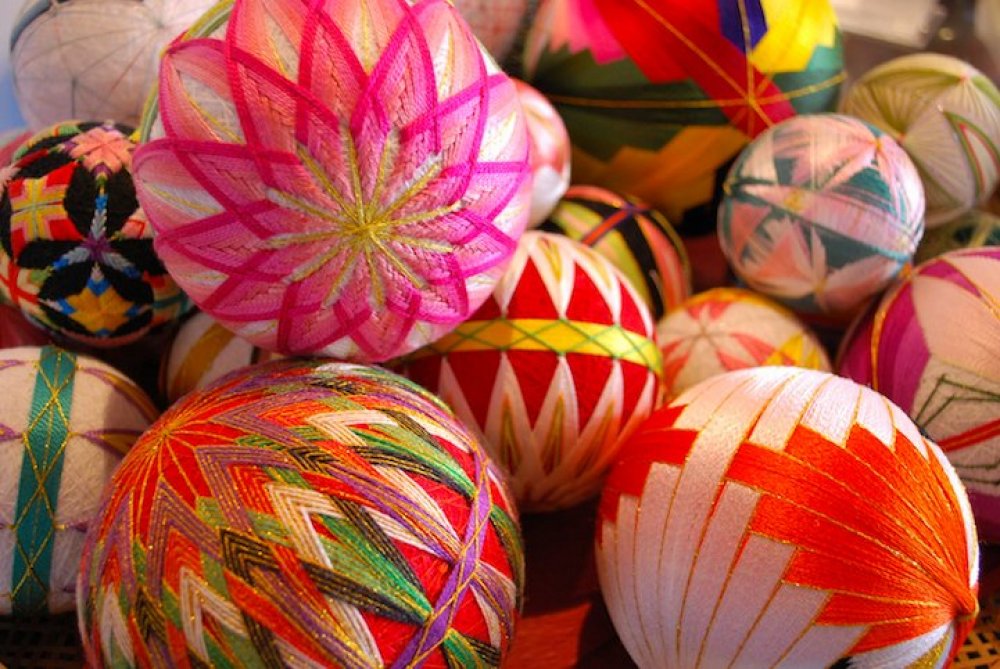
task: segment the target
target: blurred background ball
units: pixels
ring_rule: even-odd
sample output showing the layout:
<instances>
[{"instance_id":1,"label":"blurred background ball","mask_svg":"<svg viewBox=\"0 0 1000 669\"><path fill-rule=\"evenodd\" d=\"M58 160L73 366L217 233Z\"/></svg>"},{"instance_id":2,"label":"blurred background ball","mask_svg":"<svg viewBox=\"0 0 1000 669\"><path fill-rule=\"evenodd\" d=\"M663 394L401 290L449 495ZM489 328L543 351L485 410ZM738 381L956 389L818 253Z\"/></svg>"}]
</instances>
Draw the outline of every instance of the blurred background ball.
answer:
<instances>
[{"instance_id":1,"label":"blurred background ball","mask_svg":"<svg viewBox=\"0 0 1000 669\"><path fill-rule=\"evenodd\" d=\"M0 409L0 615L30 616L71 611L75 606L75 587L86 531L98 513L102 491L127 450L157 416L152 403L140 389L114 369L102 363L52 347L23 347L0 350L0 388L4 389Z\"/></svg>"},{"instance_id":2,"label":"blurred background ball","mask_svg":"<svg viewBox=\"0 0 1000 669\"><path fill-rule=\"evenodd\" d=\"M474 34L497 61L502 63L510 53L529 8L529 0L454 0L454 5L469 24Z\"/></svg>"},{"instance_id":3,"label":"blurred background ball","mask_svg":"<svg viewBox=\"0 0 1000 669\"><path fill-rule=\"evenodd\" d=\"M524 511L546 511L567 508L597 494L620 443L652 410L658 394L661 365L650 314L626 279L601 255L577 242L558 235L532 231L525 234L511 264L493 294L474 316L448 335L409 357L404 364L407 375L442 397L466 424L478 430L493 457L507 470L520 508Z\"/></svg>"},{"instance_id":4,"label":"blurred background ball","mask_svg":"<svg viewBox=\"0 0 1000 669\"><path fill-rule=\"evenodd\" d=\"M663 355L665 395L669 398L675 397L692 386L712 376L734 370L760 366L779 365L794 366L830 372L831 365L823 346L812 332L790 312L776 303L753 292L737 288L716 288L693 296L669 313L657 325L657 341Z\"/></svg>"},{"instance_id":5,"label":"blurred background ball","mask_svg":"<svg viewBox=\"0 0 1000 669\"><path fill-rule=\"evenodd\" d=\"M926 230L915 256L915 263L921 263L944 254L949 251L965 248L975 248L1000 245L1000 217L985 211L973 209L953 220L937 227Z\"/></svg>"},{"instance_id":6,"label":"blurred background ball","mask_svg":"<svg viewBox=\"0 0 1000 669\"><path fill-rule=\"evenodd\" d=\"M548 100L534 88L519 80L514 80L520 101L525 113L529 138L532 176L532 201L529 226L535 227L542 223L555 207L569 186L571 165L570 142L565 126L558 113Z\"/></svg>"},{"instance_id":7,"label":"blurred background ball","mask_svg":"<svg viewBox=\"0 0 1000 669\"><path fill-rule=\"evenodd\" d=\"M892 138L864 122L846 116L832 114L796 117L765 132L742 153L726 179L724 199L719 211L719 242L735 273L751 288L776 299L797 311L846 321L909 265L924 231L924 195L919 176L910 159Z\"/></svg>"},{"instance_id":8,"label":"blurred background ball","mask_svg":"<svg viewBox=\"0 0 1000 669\"><path fill-rule=\"evenodd\" d=\"M5 167L12 162L15 153L22 145L25 142L31 138L33 133L25 128L16 128L0 133L0 168Z\"/></svg>"},{"instance_id":9,"label":"blurred background ball","mask_svg":"<svg viewBox=\"0 0 1000 669\"><path fill-rule=\"evenodd\" d=\"M32 137L15 153L13 163L4 170L2 196L0 200L0 294L36 323L69 339L99 347L115 346L138 339L151 329L179 317L190 305L153 250L152 229L137 201L131 171L135 143L130 136L132 129L121 124L73 121L55 125Z\"/></svg>"},{"instance_id":10,"label":"blurred background ball","mask_svg":"<svg viewBox=\"0 0 1000 669\"><path fill-rule=\"evenodd\" d=\"M546 0L540 8L526 42L525 79L551 99L564 119L573 142L573 181L598 185L637 195L664 213L681 230L711 229L714 224L721 182L729 165L746 143L771 126L796 114L829 111L835 107L843 74L842 44L833 10L826 0L739 3L708 0L624 0Z\"/></svg>"},{"instance_id":11,"label":"blurred background ball","mask_svg":"<svg viewBox=\"0 0 1000 669\"><path fill-rule=\"evenodd\" d=\"M865 74L853 84L844 99L843 110L878 127L898 141L911 157L923 181L927 203L926 219L928 228L944 224L988 199L993 193L1000 178L1000 92L989 78L973 66L957 58L943 54L919 53L900 57L878 66Z\"/></svg>"},{"instance_id":12,"label":"blurred background ball","mask_svg":"<svg viewBox=\"0 0 1000 669\"><path fill-rule=\"evenodd\" d=\"M49 338L44 331L33 325L25 318L21 311L5 304L0 304L0 349L22 346L41 346L49 343Z\"/></svg>"},{"instance_id":13,"label":"blurred background ball","mask_svg":"<svg viewBox=\"0 0 1000 669\"><path fill-rule=\"evenodd\" d=\"M830 374L788 367L764 367L727 373L702 382L653 415L625 445L604 489L598 521L597 566L604 598L622 641L639 667L889 667L946 667L972 627L978 610L978 543L964 490L944 456L899 409L876 392Z\"/></svg>"},{"instance_id":14,"label":"blurred background ball","mask_svg":"<svg viewBox=\"0 0 1000 669\"><path fill-rule=\"evenodd\" d=\"M1000 540L1000 247L951 251L916 268L911 276L885 295L868 320L859 326L846 343L840 360L840 373L875 388L901 407L945 452L967 486L981 536L990 540Z\"/></svg>"},{"instance_id":15,"label":"blurred background ball","mask_svg":"<svg viewBox=\"0 0 1000 669\"><path fill-rule=\"evenodd\" d=\"M14 25L10 40L15 91L22 114L32 128L38 130L52 124L75 118L112 119L132 125L138 124L148 93L155 83L159 54L168 42L185 30L202 14L215 4L216 0L26 0Z\"/></svg>"},{"instance_id":16,"label":"blurred background ball","mask_svg":"<svg viewBox=\"0 0 1000 669\"><path fill-rule=\"evenodd\" d=\"M687 298L691 291L691 266L683 243L671 225L661 214L637 199L620 195L599 187L578 185L571 187L541 228L547 232L561 233L590 247L606 258L625 275L650 310L655 320Z\"/></svg>"},{"instance_id":17,"label":"blurred background ball","mask_svg":"<svg viewBox=\"0 0 1000 669\"><path fill-rule=\"evenodd\" d=\"M254 346L223 327L206 314L198 312L182 324L172 341L161 368L161 391L168 402L172 403L190 391L203 388L217 379L242 367L268 362L280 356Z\"/></svg>"},{"instance_id":18,"label":"blurred background ball","mask_svg":"<svg viewBox=\"0 0 1000 669\"><path fill-rule=\"evenodd\" d=\"M237 373L182 399L143 436L109 484L100 520L90 530L80 573L78 614L89 666L148 664L154 666L500 666L511 641L523 585L523 554L518 524L501 477L480 446L439 400L402 378L378 368L315 361L275 363Z\"/></svg>"},{"instance_id":19,"label":"blurred background ball","mask_svg":"<svg viewBox=\"0 0 1000 669\"><path fill-rule=\"evenodd\" d=\"M395 0L314 3L307 8L297 0L236 0L224 3L164 52L157 103L150 106L135 164L139 197L156 231L156 247L168 268L200 308L233 332L266 349L295 354L321 354L364 361L381 361L411 351L441 336L468 317L490 295L528 220L531 192L527 131L514 86L482 49L454 8L444 0L432 0L415 6Z\"/></svg>"}]
</instances>

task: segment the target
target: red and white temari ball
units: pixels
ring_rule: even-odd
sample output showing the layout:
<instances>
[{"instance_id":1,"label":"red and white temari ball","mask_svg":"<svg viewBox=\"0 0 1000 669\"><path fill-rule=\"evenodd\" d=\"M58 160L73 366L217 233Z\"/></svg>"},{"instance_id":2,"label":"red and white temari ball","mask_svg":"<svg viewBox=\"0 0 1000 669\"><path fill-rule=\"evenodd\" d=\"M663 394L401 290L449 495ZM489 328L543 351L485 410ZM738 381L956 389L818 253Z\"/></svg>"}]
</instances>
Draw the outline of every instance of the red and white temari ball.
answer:
<instances>
[{"instance_id":1,"label":"red and white temari ball","mask_svg":"<svg viewBox=\"0 0 1000 669\"><path fill-rule=\"evenodd\" d=\"M532 199L529 226L534 227L539 225L549 216L569 187L571 174L571 149L569 137L564 123L552 104L538 91L521 80L514 80L526 117L529 139L532 176Z\"/></svg>"},{"instance_id":2,"label":"red and white temari ball","mask_svg":"<svg viewBox=\"0 0 1000 669\"><path fill-rule=\"evenodd\" d=\"M16 96L23 116L31 127L37 129L74 118L111 119L134 126L140 118L146 98L155 82L159 54L169 41L185 30L214 4L215 0L23 0L20 14L12 27L10 39L12 72Z\"/></svg>"},{"instance_id":3,"label":"red and white temari ball","mask_svg":"<svg viewBox=\"0 0 1000 669\"><path fill-rule=\"evenodd\" d=\"M991 540L1000 540L1000 247L952 251L917 267L909 278L887 293L866 321L858 326L844 346L839 367L840 374L869 385L895 402L944 450L967 487L981 536Z\"/></svg>"},{"instance_id":4,"label":"red and white temari ball","mask_svg":"<svg viewBox=\"0 0 1000 669\"><path fill-rule=\"evenodd\" d=\"M476 428L493 457L508 471L519 508L524 511L545 511L567 508L597 494L621 442L651 413L658 396L661 363L649 312L626 279L605 258L579 243L558 235L533 231L525 234L511 264L493 294L473 317L453 332L405 360L406 374L442 397L468 426Z\"/></svg>"},{"instance_id":5,"label":"red and white temari ball","mask_svg":"<svg viewBox=\"0 0 1000 669\"><path fill-rule=\"evenodd\" d=\"M454 5L468 22L474 34L497 60L502 62L510 53L529 7L529 0L454 0Z\"/></svg>"},{"instance_id":6,"label":"red and white temari ball","mask_svg":"<svg viewBox=\"0 0 1000 669\"><path fill-rule=\"evenodd\" d=\"M224 0L163 53L158 96L149 106L142 130L146 143L137 151L135 165L140 199L156 231L156 247L167 266L199 306L230 330L263 348L291 354L320 354L361 361L383 361L435 340L468 318L493 290L527 222L531 193L527 130L514 85L483 50L455 9L447 1L384 0L304 3L299 0Z\"/></svg>"},{"instance_id":7,"label":"red and white temari ball","mask_svg":"<svg viewBox=\"0 0 1000 669\"><path fill-rule=\"evenodd\" d=\"M828 356L816 336L792 313L773 301L745 289L723 287L709 290L691 297L664 317L657 325L657 340L663 355L665 397L672 398L707 378L730 371L758 366L787 365L832 372Z\"/></svg>"},{"instance_id":8,"label":"red and white temari ball","mask_svg":"<svg viewBox=\"0 0 1000 669\"><path fill-rule=\"evenodd\" d=\"M944 455L898 407L874 391L832 374L790 367L760 367L712 377L657 411L624 446L606 485L599 510L596 551L599 580L615 628L635 662L642 668L762 667L946 667L973 626L978 609L978 545L965 491Z\"/></svg>"},{"instance_id":9,"label":"red and white temari ball","mask_svg":"<svg viewBox=\"0 0 1000 669\"><path fill-rule=\"evenodd\" d=\"M112 368L96 360L49 346L12 348L0 351L0 474L0 615L30 616L71 611L75 606L75 586L86 531L99 512L102 491L126 452L158 415L151 401L138 387Z\"/></svg>"},{"instance_id":10,"label":"red and white temari ball","mask_svg":"<svg viewBox=\"0 0 1000 669\"><path fill-rule=\"evenodd\" d=\"M259 348L232 333L206 314L199 312L184 323L179 329L161 366L160 385L164 397L171 403L190 391L203 388L215 380L239 368L270 361L276 358L275 354Z\"/></svg>"},{"instance_id":11,"label":"red and white temari ball","mask_svg":"<svg viewBox=\"0 0 1000 669\"><path fill-rule=\"evenodd\" d=\"M376 367L315 360L276 362L232 374L176 403L138 442L106 490L102 518L90 530L80 572L78 615L89 666L223 667L499 667L511 642L523 587L523 551L518 522L502 477L476 440L439 399L405 379Z\"/></svg>"}]
</instances>

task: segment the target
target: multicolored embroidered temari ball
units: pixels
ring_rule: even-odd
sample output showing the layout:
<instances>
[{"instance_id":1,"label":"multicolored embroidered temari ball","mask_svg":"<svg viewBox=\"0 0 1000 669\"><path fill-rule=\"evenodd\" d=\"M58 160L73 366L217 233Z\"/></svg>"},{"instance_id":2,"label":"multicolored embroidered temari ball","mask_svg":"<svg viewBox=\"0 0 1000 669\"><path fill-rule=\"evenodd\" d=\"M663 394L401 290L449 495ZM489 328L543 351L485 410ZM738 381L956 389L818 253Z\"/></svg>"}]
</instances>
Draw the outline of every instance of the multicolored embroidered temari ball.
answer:
<instances>
[{"instance_id":1,"label":"multicolored embroidered temari ball","mask_svg":"<svg viewBox=\"0 0 1000 669\"><path fill-rule=\"evenodd\" d=\"M922 178L927 198L927 226L932 227L946 223L990 197L1000 181L1000 92L990 79L970 64L943 54L922 53L900 57L873 69L852 85L844 101L843 110L875 125L896 139L912 158Z\"/></svg>"},{"instance_id":2,"label":"multicolored embroidered temari ball","mask_svg":"<svg viewBox=\"0 0 1000 669\"><path fill-rule=\"evenodd\" d=\"M78 614L90 666L273 667L499 667L511 641L523 586L523 552L517 521L503 479L480 446L439 400L401 377L377 368L319 361L281 361L231 375L175 404L141 439L108 486L102 518L89 532L80 577Z\"/></svg>"},{"instance_id":3,"label":"multicolored embroidered temari ball","mask_svg":"<svg viewBox=\"0 0 1000 669\"><path fill-rule=\"evenodd\" d=\"M140 389L114 369L102 363L52 347L25 347L0 350L0 388L4 394L0 406L0 615L24 616L71 611L75 606L75 587L86 531L98 513L102 491L127 450L157 416L151 401Z\"/></svg>"},{"instance_id":4,"label":"multicolored embroidered temari ball","mask_svg":"<svg viewBox=\"0 0 1000 669\"><path fill-rule=\"evenodd\" d=\"M164 397L171 403L190 391L203 388L217 379L239 368L269 361L279 356L254 346L223 327L206 314L199 312L186 321L179 329L161 366L160 385Z\"/></svg>"},{"instance_id":5,"label":"multicolored embroidered temari ball","mask_svg":"<svg viewBox=\"0 0 1000 669\"><path fill-rule=\"evenodd\" d=\"M514 80L525 115L529 135L532 178L532 201L529 227L535 227L542 223L554 209L569 187L571 168L570 141L564 124L558 113L549 101L535 89L522 81Z\"/></svg>"},{"instance_id":6,"label":"multicolored embroidered temari ball","mask_svg":"<svg viewBox=\"0 0 1000 669\"><path fill-rule=\"evenodd\" d=\"M495 59L501 62L507 57L515 43L518 33L529 7L529 0L454 0L454 4L461 14L468 22L473 32Z\"/></svg>"},{"instance_id":7,"label":"multicolored embroidered temari ball","mask_svg":"<svg viewBox=\"0 0 1000 669\"><path fill-rule=\"evenodd\" d=\"M1000 247L952 251L918 267L908 279L887 293L867 321L859 326L844 347L839 369L841 374L872 386L900 406L944 450L967 486L981 536L1000 541L1000 353Z\"/></svg>"},{"instance_id":8,"label":"multicolored embroidered temari ball","mask_svg":"<svg viewBox=\"0 0 1000 669\"><path fill-rule=\"evenodd\" d=\"M721 183L726 170L742 147L765 129L796 114L829 111L835 106L843 73L841 42L833 10L826 0L763 0L759 2L734 2L730 0L547 0L541 7L529 33L525 61L526 79L553 101L566 122L573 144L573 178L576 183L594 184L637 195L657 208L682 229L713 228Z\"/></svg>"},{"instance_id":9,"label":"multicolored embroidered temari ball","mask_svg":"<svg viewBox=\"0 0 1000 669\"><path fill-rule=\"evenodd\" d=\"M345 359L378 362L413 350L445 334L471 315L490 294L528 221L531 193L527 132L514 85L482 48L447 0L385 0L303 3L299 0L224 0L164 53L158 96L143 124L145 143L135 156L139 197L157 232L156 247L170 271L201 308L232 331L263 348L293 354L319 353Z\"/></svg>"},{"instance_id":10,"label":"multicolored embroidered temari ball","mask_svg":"<svg viewBox=\"0 0 1000 669\"><path fill-rule=\"evenodd\" d=\"M524 511L544 511L567 508L597 494L621 441L651 412L657 399L661 362L653 336L653 323L648 311L627 281L605 258L577 242L561 236L533 231L526 233L509 268L491 297L471 319L443 338L410 356L404 363L406 374L442 397L466 424L477 429L494 458L509 472L519 507Z\"/></svg>"},{"instance_id":11,"label":"multicolored embroidered temari ball","mask_svg":"<svg viewBox=\"0 0 1000 669\"><path fill-rule=\"evenodd\" d=\"M0 294L35 322L66 337L95 346L113 346L135 340L154 327L175 319L189 308L189 303L153 251L152 230L137 200L131 174L132 155L135 148L128 126L91 122L64 122L35 135L14 154L14 162L0 174L3 190L0 200Z\"/></svg>"},{"instance_id":12,"label":"multicolored embroidered temari ball","mask_svg":"<svg viewBox=\"0 0 1000 669\"><path fill-rule=\"evenodd\" d=\"M949 251L966 248L976 248L988 246L1000 246L1000 217L988 212L974 209L945 224L926 231L915 255L915 263L921 263L944 254Z\"/></svg>"},{"instance_id":13,"label":"multicolored embroidered temari ball","mask_svg":"<svg viewBox=\"0 0 1000 669\"><path fill-rule=\"evenodd\" d=\"M672 398L705 379L729 371L759 366L784 365L831 371L831 364L822 345L811 331L790 312L774 302L753 292L737 288L715 288L691 297L658 322L656 334L663 357L665 395Z\"/></svg>"},{"instance_id":14,"label":"multicolored embroidered temari ball","mask_svg":"<svg viewBox=\"0 0 1000 669\"><path fill-rule=\"evenodd\" d=\"M886 287L911 261L924 230L924 193L915 167L896 142L876 128L851 117L831 114L798 117L780 124L759 137L741 155L727 178L718 223L720 243L735 273L752 288L781 301L798 312L821 315L836 320L848 320L866 301Z\"/></svg>"},{"instance_id":15,"label":"multicolored embroidered temari ball","mask_svg":"<svg viewBox=\"0 0 1000 669\"><path fill-rule=\"evenodd\" d=\"M666 219L659 213L635 198L623 196L599 187L572 186L541 229L545 231L561 233L594 249L613 263L629 280L656 319L688 297L691 291L691 268L683 242Z\"/></svg>"},{"instance_id":16,"label":"multicolored embroidered temari ball","mask_svg":"<svg viewBox=\"0 0 1000 669\"><path fill-rule=\"evenodd\" d=\"M965 492L941 450L923 436L902 411L876 392L827 373L788 367L761 367L712 377L657 411L623 448L601 498L596 545L598 573L604 598L622 642L640 668L878 667L944 669L973 626L978 609L978 544Z\"/></svg>"},{"instance_id":17,"label":"multicolored embroidered temari ball","mask_svg":"<svg viewBox=\"0 0 1000 669\"><path fill-rule=\"evenodd\" d=\"M73 118L113 119L133 125L138 122L147 96L155 81L159 52L214 4L216 0L26 0L11 33L11 62L16 94L22 114L31 127L37 129Z\"/></svg>"}]
</instances>

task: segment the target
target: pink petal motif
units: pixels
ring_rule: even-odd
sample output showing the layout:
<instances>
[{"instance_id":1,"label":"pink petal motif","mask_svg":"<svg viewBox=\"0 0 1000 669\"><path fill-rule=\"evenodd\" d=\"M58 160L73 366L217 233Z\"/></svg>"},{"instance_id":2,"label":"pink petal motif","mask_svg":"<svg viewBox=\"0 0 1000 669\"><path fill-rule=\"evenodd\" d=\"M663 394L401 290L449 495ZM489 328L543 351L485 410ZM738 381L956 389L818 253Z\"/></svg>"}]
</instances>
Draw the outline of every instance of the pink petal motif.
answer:
<instances>
[{"instance_id":1,"label":"pink petal motif","mask_svg":"<svg viewBox=\"0 0 1000 669\"><path fill-rule=\"evenodd\" d=\"M531 197L525 121L512 83L485 54L446 0L359 0L355 2L322 2L306 0L233 0L222 27L208 17L168 49L161 65L158 116L145 123L146 142L134 156L139 195L156 233L157 251L200 308L258 346L287 353L318 353L360 361L384 361L436 339L464 320L489 296L527 221Z\"/></svg>"}]
</instances>

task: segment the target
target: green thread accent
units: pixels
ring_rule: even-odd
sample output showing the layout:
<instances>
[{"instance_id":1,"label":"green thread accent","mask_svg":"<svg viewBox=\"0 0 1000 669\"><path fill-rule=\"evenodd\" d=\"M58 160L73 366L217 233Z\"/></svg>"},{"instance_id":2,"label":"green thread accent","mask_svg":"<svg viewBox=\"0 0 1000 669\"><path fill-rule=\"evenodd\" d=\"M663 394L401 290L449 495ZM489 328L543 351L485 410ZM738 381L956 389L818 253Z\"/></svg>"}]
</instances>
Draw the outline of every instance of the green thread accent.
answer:
<instances>
[{"instance_id":1,"label":"green thread accent","mask_svg":"<svg viewBox=\"0 0 1000 669\"><path fill-rule=\"evenodd\" d=\"M56 529L55 515L66 445L70 434L69 418L72 402L77 356L54 347L44 347L40 355L28 425L23 437L24 450L15 515L16 546L12 568L12 609L15 614L25 615L45 612Z\"/></svg>"}]
</instances>

